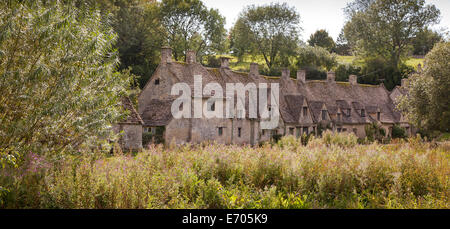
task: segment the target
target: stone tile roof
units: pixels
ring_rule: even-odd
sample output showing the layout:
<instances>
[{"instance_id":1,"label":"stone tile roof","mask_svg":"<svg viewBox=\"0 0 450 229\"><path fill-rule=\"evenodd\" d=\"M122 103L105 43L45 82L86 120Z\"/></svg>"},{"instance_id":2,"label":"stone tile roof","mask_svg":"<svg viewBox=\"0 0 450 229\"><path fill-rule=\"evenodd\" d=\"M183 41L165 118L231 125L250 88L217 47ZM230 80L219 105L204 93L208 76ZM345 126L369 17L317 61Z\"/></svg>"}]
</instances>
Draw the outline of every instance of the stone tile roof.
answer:
<instances>
[{"instance_id":1,"label":"stone tile roof","mask_svg":"<svg viewBox=\"0 0 450 229\"><path fill-rule=\"evenodd\" d=\"M283 113L282 116L285 121L285 122L292 123L296 123L299 121L302 110L305 97L301 95L287 95L283 97L285 98L287 107L283 109ZM290 114L285 114L286 112Z\"/></svg>"},{"instance_id":2,"label":"stone tile roof","mask_svg":"<svg viewBox=\"0 0 450 229\"><path fill-rule=\"evenodd\" d=\"M322 109L325 103L321 101L310 101L309 103L311 111L312 114L315 121L318 122L321 120L321 115Z\"/></svg>"},{"instance_id":3,"label":"stone tile roof","mask_svg":"<svg viewBox=\"0 0 450 229\"><path fill-rule=\"evenodd\" d=\"M169 123L173 118L171 111L171 107L174 100L159 100L155 99L150 101L149 105L145 108L143 114L142 113L142 118L146 126L150 126L154 127L165 126L169 124Z\"/></svg>"},{"instance_id":4,"label":"stone tile roof","mask_svg":"<svg viewBox=\"0 0 450 229\"><path fill-rule=\"evenodd\" d=\"M378 109L378 106L374 106L368 105L370 106L365 106L365 109L367 113L372 114L377 113Z\"/></svg>"},{"instance_id":5,"label":"stone tile roof","mask_svg":"<svg viewBox=\"0 0 450 229\"><path fill-rule=\"evenodd\" d=\"M400 116L394 110L394 106L389 96L389 92L381 85L361 85L363 84L351 85L350 83L340 82L331 83L326 81L308 81L304 84L299 84L294 80L274 77L256 76L252 74L232 71L228 68L207 68L198 63L190 64L173 62L166 65L167 73L178 82L183 82L189 84L193 90L194 80L194 75L202 75L203 82L203 86L211 82L218 83L222 86L224 95L227 83L241 83L245 85L252 82L258 85L258 83L280 83L280 114L284 122L289 123L295 123L299 121L299 117L303 105L304 97L308 101L315 119L320 118L320 104L325 104L330 115L335 115L339 108L345 113L347 109L351 109L350 116L342 114L342 122L348 124L358 124L372 122L368 114L380 109L382 116L381 122L388 123L398 122ZM171 104L171 100L163 100L159 101L151 101L150 105L145 108L142 117L146 125L154 126L165 125L171 120L170 108ZM366 108L367 117L361 117L360 109ZM248 107L247 100L246 107Z\"/></svg>"},{"instance_id":6,"label":"stone tile roof","mask_svg":"<svg viewBox=\"0 0 450 229\"><path fill-rule=\"evenodd\" d=\"M118 123L120 124L138 124L142 125L143 123L143 119L142 121L141 117L135 109L131 101L128 97L123 97L121 100L121 104L124 110L125 110L129 113L126 119L121 122Z\"/></svg>"}]
</instances>

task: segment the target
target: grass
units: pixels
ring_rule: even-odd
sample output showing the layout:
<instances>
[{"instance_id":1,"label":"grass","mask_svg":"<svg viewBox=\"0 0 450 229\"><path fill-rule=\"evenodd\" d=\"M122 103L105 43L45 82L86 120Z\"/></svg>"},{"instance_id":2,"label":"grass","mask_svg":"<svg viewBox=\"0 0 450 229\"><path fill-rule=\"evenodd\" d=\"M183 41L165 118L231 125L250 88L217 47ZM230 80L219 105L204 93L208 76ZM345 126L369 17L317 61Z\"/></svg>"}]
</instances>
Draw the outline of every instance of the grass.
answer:
<instances>
[{"instance_id":1,"label":"grass","mask_svg":"<svg viewBox=\"0 0 450 229\"><path fill-rule=\"evenodd\" d=\"M268 144L255 148L244 146L228 146L213 144L174 146L152 146L135 156L119 153L111 156L95 153L67 156L61 156L58 160L30 154L19 168L6 168L0 171L0 183L6 190L0 200L0 208L152 208L163 209L168 208L219 209L329 208L450 208L449 176L450 172L449 159L450 144L433 145L416 138L390 145L358 145L354 135L333 134L326 131L323 138L312 138L306 147L293 137L285 137L277 144Z\"/></svg>"},{"instance_id":2,"label":"grass","mask_svg":"<svg viewBox=\"0 0 450 229\"><path fill-rule=\"evenodd\" d=\"M341 64L352 64L353 62L356 58L355 56L344 56L338 55L337 58L338 63Z\"/></svg>"},{"instance_id":3,"label":"grass","mask_svg":"<svg viewBox=\"0 0 450 229\"><path fill-rule=\"evenodd\" d=\"M265 62L263 57L261 56L253 56L247 55L249 56L244 57L244 59L242 62L238 62L238 59L235 57L231 57L230 55L231 60L230 61L230 68L235 71L239 71L248 72L249 70L250 63L254 62L259 64L261 68L265 66ZM358 65L359 64L354 62L356 58L355 56L342 56L338 55L337 58L337 62L340 64L354 64ZM406 61L406 65L414 67L416 70L418 65L419 64L423 65L424 59L416 58L412 58L412 57Z\"/></svg>"},{"instance_id":4,"label":"grass","mask_svg":"<svg viewBox=\"0 0 450 229\"><path fill-rule=\"evenodd\" d=\"M420 65L424 66L424 59L416 58L411 58L406 61L406 65L411 66L415 68L417 71L417 68L418 64L422 64Z\"/></svg>"}]
</instances>

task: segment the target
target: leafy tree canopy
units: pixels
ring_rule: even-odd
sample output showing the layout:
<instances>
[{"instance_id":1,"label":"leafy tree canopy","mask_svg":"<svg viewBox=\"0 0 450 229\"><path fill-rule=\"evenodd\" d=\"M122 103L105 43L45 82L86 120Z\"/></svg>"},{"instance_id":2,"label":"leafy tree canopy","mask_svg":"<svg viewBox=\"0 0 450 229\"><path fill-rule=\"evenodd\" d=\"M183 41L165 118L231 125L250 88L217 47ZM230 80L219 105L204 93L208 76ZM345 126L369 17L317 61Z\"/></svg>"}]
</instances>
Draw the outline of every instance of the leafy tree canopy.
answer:
<instances>
[{"instance_id":1,"label":"leafy tree canopy","mask_svg":"<svg viewBox=\"0 0 450 229\"><path fill-rule=\"evenodd\" d=\"M67 1L0 1L0 8L0 125L0 155L2 159L30 152L43 153L73 152L83 146L96 146L111 136L111 124L123 117L123 113L118 106L119 100L129 87L130 77L114 72L119 62L114 46L117 36L109 24L107 16L101 16L100 12L92 9L89 5L80 4L75 6L76 2Z\"/></svg>"},{"instance_id":2,"label":"leafy tree canopy","mask_svg":"<svg viewBox=\"0 0 450 229\"><path fill-rule=\"evenodd\" d=\"M337 65L336 54L330 54L325 48L319 47L314 47L305 45L300 47L299 46L297 57L297 67L300 68L312 67L314 68L321 69L329 71L330 70Z\"/></svg>"},{"instance_id":3,"label":"leafy tree canopy","mask_svg":"<svg viewBox=\"0 0 450 229\"><path fill-rule=\"evenodd\" d=\"M390 63L393 69L397 71L411 44L416 34L428 26L438 22L439 18L440 12L434 5L425 5L425 0L356 0L347 6L345 10L348 20L344 28L345 37L349 42L352 47L354 47L358 55L368 57L380 56Z\"/></svg>"},{"instance_id":4,"label":"leafy tree canopy","mask_svg":"<svg viewBox=\"0 0 450 229\"><path fill-rule=\"evenodd\" d=\"M314 34L311 35L309 40L308 41L309 45L312 46L317 46L322 47L329 51L330 52L334 49L336 45L332 37L330 37L327 31L322 29L321 30L317 30Z\"/></svg>"},{"instance_id":5,"label":"leafy tree canopy","mask_svg":"<svg viewBox=\"0 0 450 229\"><path fill-rule=\"evenodd\" d=\"M233 30L232 36L234 40L232 48L238 50L241 54L244 52L250 52L262 55L268 68L272 68L275 64L289 66L289 55L293 55L299 41L300 21L300 17L295 8L289 6L285 3L273 3L268 5L258 6L253 5L249 6L241 13ZM238 43L248 46L248 50Z\"/></svg>"},{"instance_id":6,"label":"leafy tree canopy","mask_svg":"<svg viewBox=\"0 0 450 229\"><path fill-rule=\"evenodd\" d=\"M413 49L412 54L417 55L426 55L433 48L435 44L440 42L443 41L443 36L439 33L435 31L426 28L416 33L415 37L412 41L412 45Z\"/></svg>"},{"instance_id":7,"label":"leafy tree canopy","mask_svg":"<svg viewBox=\"0 0 450 229\"><path fill-rule=\"evenodd\" d=\"M407 119L418 127L426 131L431 131L435 130L443 132L449 132L450 122L450 103L449 99L450 91L450 42L439 43L426 55L425 64L423 71L413 75L409 78L406 89L408 93L407 96L403 96L399 101L398 107L403 113Z\"/></svg>"},{"instance_id":8,"label":"leafy tree canopy","mask_svg":"<svg viewBox=\"0 0 450 229\"><path fill-rule=\"evenodd\" d=\"M225 18L219 14L218 10L214 9L209 9L199 0L162 0L160 7L160 18L163 30L161 32L164 36L165 42L173 49L174 59L179 60L184 57L187 50L195 50L198 56L222 51L224 45L226 33L224 26L225 22Z\"/></svg>"}]
</instances>

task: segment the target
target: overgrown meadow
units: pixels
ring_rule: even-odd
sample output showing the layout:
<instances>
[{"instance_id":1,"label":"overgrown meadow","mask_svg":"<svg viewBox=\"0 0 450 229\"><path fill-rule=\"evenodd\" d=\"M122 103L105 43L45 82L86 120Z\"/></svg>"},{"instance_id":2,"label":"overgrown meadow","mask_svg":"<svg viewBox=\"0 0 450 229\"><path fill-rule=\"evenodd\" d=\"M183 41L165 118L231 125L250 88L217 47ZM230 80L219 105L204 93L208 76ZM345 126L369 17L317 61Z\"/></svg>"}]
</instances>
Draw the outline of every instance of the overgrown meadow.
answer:
<instances>
[{"instance_id":1,"label":"overgrown meadow","mask_svg":"<svg viewBox=\"0 0 450 229\"><path fill-rule=\"evenodd\" d=\"M65 155L58 158L41 156L30 152L18 168L3 168L0 173L0 186L2 186L0 208L140 208L175 209L179 208L222 209L256 209L342 208L450 208L449 175L450 171L449 160L450 145L446 143L437 144L424 142L419 138L414 138L389 145L372 144L368 145L359 145L354 135L335 134L327 132L322 138L311 139L306 147L293 137L285 137L275 144L268 144L255 148L247 146L228 146L213 144L174 146L152 146L136 155L116 152L113 156L100 153L85 153L77 155Z\"/></svg>"}]
</instances>

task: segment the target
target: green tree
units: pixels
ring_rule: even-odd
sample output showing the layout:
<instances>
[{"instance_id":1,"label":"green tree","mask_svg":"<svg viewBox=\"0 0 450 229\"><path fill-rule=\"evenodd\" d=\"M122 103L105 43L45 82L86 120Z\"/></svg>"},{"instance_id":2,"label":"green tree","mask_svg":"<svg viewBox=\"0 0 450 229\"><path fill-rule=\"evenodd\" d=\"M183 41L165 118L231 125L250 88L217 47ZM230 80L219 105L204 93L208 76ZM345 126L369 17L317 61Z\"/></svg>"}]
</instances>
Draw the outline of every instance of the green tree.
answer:
<instances>
[{"instance_id":1,"label":"green tree","mask_svg":"<svg viewBox=\"0 0 450 229\"><path fill-rule=\"evenodd\" d=\"M431 30L427 28L425 28L425 29L418 32L415 37L412 41L413 51L412 53L415 55L425 55L433 48L435 44L440 42L444 40L443 39L442 35L437 32Z\"/></svg>"},{"instance_id":2,"label":"green tree","mask_svg":"<svg viewBox=\"0 0 450 229\"><path fill-rule=\"evenodd\" d=\"M125 70L130 69L131 73L138 76L139 87L143 87L151 76L158 65L160 61L160 50L163 39L162 32L163 28L160 21L160 5L154 0L90 0L91 3L104 14L112 13L112 18L111 23L118 36L115 46L118 49L120 61L119 70Z\"/></svg>"},{"instance_id":3,"label":"green tree","mask_svg":"<svg viewBox=\"0 0 450 229\"><path fill-rule=\"evenodd\" d=\"M356 49L358 55L366 57L370 57L379 56L386 60L392 67L394 72L398 72L400 66L405 57L416 34L426 27L435 23L439 20L440 11L433 5L425 5L425 0L357 0L347 6L345 10L348 20L344 28L345 37L349 41L350 45Z\"/></svg>"},{"instance_id":4,"label":"green tree","mask_svg":"<svg viewBox=\"0 0 450 229\"><path fill-rule=\"evenodd\" d=\"M449 132L450 122L450 103L449 99L450 93L450 42L445 43L438 43L426 56L424 70L417 74L412 75L408 80L408 84L406 88L408 92L407 96L400 97L398 107L403 113L407 119L421 129L427 131L436 131Z\"/></svg>"},{"instance_id":5,"label":"green tree","mask_svg":"<svg viewBox=\"0 0 450 229\"><path fill-rule=\"evenodd\" d=\"M235 41L233 46L241 51L250 52L255 54L262 55L268 68L271 69L275 64L289 66L289 56L293 55L299 42L298 34L301 29L300 24L300 16L293 7L289 7L286 3L273 3L268 5L258 6L253 5L249 6L241 13L233 30L234 31L233 38ZM238 42L242 42L247 45L252 50L246 50L238 46Z\"/></svg>"},{"instance_id":6,"label":"green tree","mask_svg":"<svg viewBox=\"0 0 450 229\"><path fill-rule=\"evenodd\" d=\"M308 39L308 44L311 46L317 46L325 48L326 50L330 52L334 49L336 45L332 37L330 37L327 31L323 29L319 30L318 30L313 34L311 35L309 41Z\"/></svg>"},{"instance_id":7,"label":"green tree","mask_svg":"<svg viewBox=\"0 0 450 229\"><path fill-rule=\"evenodd\" d=\"M247 28L244 22L243 18L239 18L235 23L230 32L230 48L233 55L237 57L239 62L243 62L243 59L246 54L249 54L253 52L257 48L252 48L252 45L251 38L247 32Z\"/></svg>"},{"instance_id":8,"label":"green tree","mask_svg":"<svg viewBox=\"0 0 450 229\"><path fill-rule=\"evenodd\" d=\"M351 47L349 43L345 37L344 32L343 30L342 30L339 35L336 42L336 45L333 51L339 55L348 56L352 55L352 52Z\"/></svg>"},{"instance_id":9,"label":"green tree","mask_svg":"<svg viewBox=\"0 0 450 229\"><path fill-rule=\"evenodd\" d=\"M303 68L310 67L329 71L330 70L337 65L336 54L331 54L324 48L316 46L314 47L305 45L298 48L297 57L297 68Z\"/></svg>"},{"instance_id":10,"label":"green tree","mask_svg":"<svg viewBox=\"0 0 450 229\"><path fill-rule=\"evenodd\" d=\"M117 36L107 21L107 16L103 16L89 6L81 4L76 7L73 1L45 1L4 1L0 2L0 126L0 151L4 156L19 155L32 151L38 153L51 153L68 152L85 147L96 146L111 136L111 124L123 117L123 113L117 105L129 86L130 79L124 75L114 72L119 60L113 47Z\"/></svg>"},{"instance_id":11,"label":"green tree","mask_svg":"<svg viewBox=\"0 0 450 229\"><path fill-rule=\"evenodd\" d=\"M223 51L225 41L226 33L224 26L225 22L225 18L219 14L218 10L214 9L209 9L199 0L162 0L160 7L160 19L164 30L161 32L164 36L166 42L173 50L174 59L178 60L185 59L185 53L189 50L193 50L197 52L197 56L200 57L204 55Z\"/></svg>"}]
</instances>

